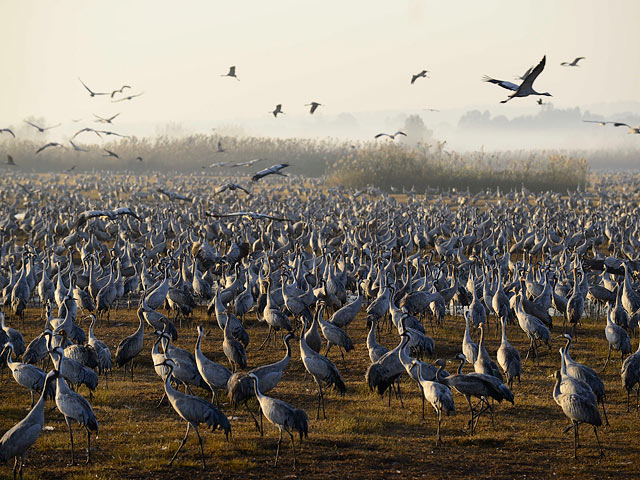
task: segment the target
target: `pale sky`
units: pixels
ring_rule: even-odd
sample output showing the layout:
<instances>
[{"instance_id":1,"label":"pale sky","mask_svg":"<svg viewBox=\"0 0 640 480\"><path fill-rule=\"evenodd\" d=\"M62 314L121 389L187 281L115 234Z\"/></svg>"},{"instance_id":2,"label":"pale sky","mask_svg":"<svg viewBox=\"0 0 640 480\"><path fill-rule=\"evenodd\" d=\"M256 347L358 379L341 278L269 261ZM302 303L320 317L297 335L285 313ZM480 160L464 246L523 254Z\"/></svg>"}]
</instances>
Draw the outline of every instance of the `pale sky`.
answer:
<instances>
[{"instance_id":1,"label":"pale sky","mask_svg":"<svg viewBox=\"0 0 640 480\"><path fill-rule=\"evenodd\" d=\"M128 125L170 122L209 122L213 125L263 117L280 102L287 116L276 119L288 123L305 112L304 104L314 100L327 105L318 112L324 115L433 107L444 109L490 104L494 114L510 115L524 99L516 99L504 105L497 103L509 92L479 80L483 74L511 81L547 54L547 67L534 84L537 91L550 91L557 109L601 102L640 101L640 1L546 0L506 2L502 0L409 1L307 1L261 0L251 1L43 0L0 0L0 31L2 74L0 93L0 128L32 115L67 124L74 118L90 119L93 113L107 117L121 111L121 120ZM95 91L109 91L129 83L133 88L126 93L145 93L140 98L112 105L106 97L90 98L78 80L78 76ZM409 85L411 75L423 69L431 70L431 77ZM558 65L577 56L587 57L579 68L566 68ZM222 76L234 64L240 81Z\"/></svg>"}]
</instances>

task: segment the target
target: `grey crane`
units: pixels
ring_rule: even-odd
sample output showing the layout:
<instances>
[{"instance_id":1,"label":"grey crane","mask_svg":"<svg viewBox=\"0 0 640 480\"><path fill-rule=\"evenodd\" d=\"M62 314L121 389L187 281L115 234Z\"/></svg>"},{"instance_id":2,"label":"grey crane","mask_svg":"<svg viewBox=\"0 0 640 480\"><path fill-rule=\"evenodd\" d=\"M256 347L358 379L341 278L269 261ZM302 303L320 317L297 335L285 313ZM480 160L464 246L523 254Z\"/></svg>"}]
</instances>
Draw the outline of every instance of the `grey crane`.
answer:
<instances>
[{"instance_id":1,"label":"grey crane","mask_svg":"<svg viewBox=\"0 0 640 480\"><path fill-rule=\"evenodd\" d=\"M564 348L563 356L566 366L567 374L584 382L592 389L598 403L600 403L602 407L606 425L609 425L605 405L606 394L604 384L602 380L595 371L590 367L577 362L572 359L570 355L570 349L572 342L572 338L567 332L561 336L566 340L566 344Z\"/></svg>"},{"instance_id":2,"label":"grey crane","mask_svg":"<svg viewBox=\"0 0 640 480\"><path fill-rule=\"evenodd\" d=\"M516 315L520 327L525 333L530 340L530 344L525 361L529 358L529 354L533 353L533 359L537 358L537 346L538 342L543 342L548 345L550 340L550 331L543 322L536 317L525 312L522 306L523 293L522 291L518 294L518 298L516 301Z\"/></svg>"},{"instance_id":3,"label":"grey crane","mask_svg":"<svg viewBox=\"0 0 640 480\"><path fill-rule=\"evenodd\" d=\"M325 307L324 302L318 302L318 309L320 310L318 316L318 321L322 334L327 341L327 349L324 355L327 357L332 346L334 345L339 346L343 361L345 361L342 349L347 352L351 351L354 347L351 339L344 330L328 322L323 319L323 314Z\"/></svg>"},{"instance_id":4,"label":"grey crane","mask_svg":"<svg viewBox=\"0 0 640 480\"><path fill-rule=\"evenodd\" d=\"M57 408L63 415L69 429L72 458L72 464L75 464L75 458L73 436L71 422L74 420L81 424L85 429L87 434L87 463L90 463L90 445L91 431L98 432L98 424L97 419L89 402L83 397L69 388L64 379L60 371L61 366L64 355L61 347L55 347L50 353L55 368L56 388L56 392L55 399Z\"/></svg>"},{"instance_id":5,"label":"grey crane","mask_svg":"<svg viewBox=\"0 0 640 480\"><path fill-rule=\"evenodd\" d=\"M627 411L629 411L630 397L630 393L635 386L636 390L636 406L640 405L640 343L636 352L628 356L624 361L621 370L621 378L623 387L627 390Z\"/></svg>"},{"instance_id":6,"label":"grey crane","mask_svg":"<svg viewBox=\"0 0 640 480\"><path fill-rule=\"evenodd\" d=\"M474 364L474 371L481 374L492 375L502 381L504 380L502 375L499 370L498 366L491 359L484 345L484 323L480 323L478 327L480 330L480 341L478 345L478 355Z\"/></svg>"},{"instance_id":7,"label":"grey crane","mask_svg":"<svg viewBox=\"0 0 640 480\"><path fill-rule=\"evenodd\" d=\"M330 386L336 387L343 396L346 392L346 386L337 368L330 360L311 349L303 336L300 339L300 350L302 361L306 370L313 378L318 388L317 420L320 418L320 405L322 404L323 416L326 420L325 405L322 387L323 382ZM304 329L307 330L307 321L303 316Z\"/></svg>"},{"instance_id":8,"label":"grey crane","mask_svg":"<svg viewBox=\"0 0 640 480\"><path fill-rule=\"evenodd\" d=\"M320 353L322 346L322 338L320 334L319 327L318 319L319 313L319 309L316 309L313 319L310 325L303 334L305 341L310 348L317 353Z\"/></svg>"},{"instance_id":9,"label":"grey crane","mask_svg":"<svg viewBox=\"0 0 640 480\"><path fill-rule=\"evenodd\" d=\"M578 280L577 268L573 268L574 286L573 293L567 302L566 317L566 321L572 325L572 330L575 336L575 331L584 311L584 298L580 290Z\"/></svg>"},{"instance_id":10,"label":"grey crane","mask_svg":"<svg viewBox=\"0 0 640 480\"><path fill-rule=\"evenodd\" d=\"M200 423L204 423L214 431L218 428L224 431L228 441L228 436L231 431L231 427L229 421L226 416L213 405L205 400L195 396L182 393L176 390L171 384L171 379L176 365L174 361L167 357L161 364L169 369L169 371L164 382L165 393L169 400L173 408L179 416L187 422L187 431L179 447L169 462L170 467L180 451L186 443L190 429L193 427L198 437L203 467L204 471L206 467L202 438L199 433L198 426Z\"/></svg>"},{"instance_id":11,"label":"grey crane","mask_svg":"<svg viewBox=\"0 0 640 480\"><path fill-rule=\"evenodd\" d=\"M357 316L361 309L363 301L363 296L360 291L360 285L357 284L356 298L353 301L346 304L338 310L329 318L328 322L347 331L348 326Z\"/></svg>"},{"instance_id":12,"label":"grey crane","mask_svg":"<svg viewBox=\"0 0 640 480\"><path fill-rule=\"evenodd\" d=\"M276 164L272 166L259 171L254 174L251 179L254 183L255 182L264 177L270 175L274 174L284 176L288 176L280 171L289 166L289 164L285 163L280 164Z\"/></svg>"},{"instance_id":13,"label":"grey crane","mask_svg":"<svg viewBox=\"0 0 640 480\"><path fill-rule=\"evenodd\" d=\"M403 136L407 136L407 134L405 132L401 131L396 131L396 132L392 134L384 133L379 133L374 136L374 139L377 139L384 136L388 137L392 140L395 140L395 137L399 135Z\"/></svg>"},{"instance_id":14,"label":"grey crane","mask_svg":"<svg viewBox=\"0 0 640 480\"><path fill-rule=\"evenodd\" d=\"M68 358L64 355L64 347L67 343L67 331L63 329L56 335L63 337L59 345L61 354L58 363L57 369L64 378L71 384L77 387L84 384L90 391L90 397L92 397L92 392L98 387L98 376L94 371L76 360ZM53 339L54 335L45 330L47 337L47 345L53 362L53 357L50 352L53 350Z\"/></svg>"},{"instance_id":15,"label":"grey crane","mask_svg":"<svg viewBox=\"0 0 640 480\"><path fill-rule=\"evenodd\" d=\"M370 359L372 363L376 362L384 355L389 351L387 348L377 343L376 336L376 330L377 318L370 317L367 321L368 322L369 330L366 343Z\"/></svg>"},{"instance_id":16,"label":"grey crane","mask_svg":"<svg viewBox=\"0 0 640 480\"><path fill-rule=\"evenodd\" d=\"M465 325L465 330L462 343L462 351L465 356L467 362L472 365L474 365L478 355L478 346L472 339L470 333L470 321L471 313L468 309L464 311Z\"/></svg>"},{"instance_id":17,"label":"grey crane","mask_svg":"<svg viewBox=\"0 0 640 480\"><path fill-rule=\"evenodd\" d=\"M23 336L18 330L10 327L6 326L5 321L5 317L4 313L0 312L0 327L5 333L9 339L13 346L13 351L16 356L21 356L25 351L25 344Z\"/></svg>"},{"instance_id":18,"label":"grey crane","mask_svg":"<svg viewBox=\"0 0 640 480\"><path fill-rule=\"evenodd\" d=\"M55 372L51 371L45 377L40 397L38 401L31 409L27 416L7 431L4 434L0 440L0 463L3 463L12 458L15 458L13 470L13 478L15 479L18 472L21 480L23 476L24 461L28 450L35 442L38 438L44 425L44 410L46 398L49 394L50 388L55 379Z\"/></svg>"},{"instance_id":19,"label":"grey crane","mask_svg":"<svg viewBox=\"0 0 640 480\"><path fill-rule=\"evenodd\" d=\"M254 385L255 394L258 400L262 414L266 417L268 421L279 428L280 434L274 463L274 467L277 465L282 438L283 429L291 438L294 461L293 465L294 471L296 467L296 460L294 438L292 430L297 431L301 441L304 436L308 436L308 416L304 410L296 408L284 401L263 395L260 390L258 377L254 374L250 372L249 376L252 380Z\"/></svg>"},{"instance_id":20,"label":"grey crane","mask_svg":"<svg viewBox=\"0 0 640 480\"><path fill-rule=\"evenodd\" d=\"M493 408L489 402L489 397L501 402L504 400L514 403L514 398L512 393L507 386L495 377L478 373L462 374L462 371L466 358L464 354L460 353L455 357L461 362L457 374L448 376L440 379L443 384L457 391L465 397L469 406L471 418L468 423L470 434L473 435L477 421L484 412L490 411L493 420ZM471 396L478 398L483 406L477 413L471 402Z\"/></svg>"},{"instance_id":21,"label":"grey crane","mask_svg":"<svg viewBox=\"0 0 640 480\"><path fill-rule=\"evenodd\" d=\"M560 389L561 379L561 372L556 369L555 376L556 381L553 392L553 398L561 407L565 415L571 420L574 431L574 458L577 458L577 451L579 439L578 429L579 423L587 423L593 426L601 457L604 453L600 444L596 428L602 425L602 421L596 403L592 402L590 398L574 393L561 393Z\"/></svg>"},{"instance_id":22,"label":"grey crane","mask_svg":"<svg viewBox=\"0 0 640 480\"><path fill-rule=\"evenodd\" d=\"M409 82L413 85L418 78L428 78L427 75L430 72L427 70L422 70L422 71L416 74L412 75L411 82Z\"/></svg>"},{"instance_id":23,"label":"grey crane","mask_svg":"<svg viewBox=\"0 0 640 480\"><path fill-rule=\"evenodd\" d=\"M280 114L284 114L284 112L282 110L282 104L277 104L274 110L272 111L266 112L273 114L273 116L277 118L277 115Z\"/></svg>"},{"instance_id":24,"label":"grey crane","mask_svg":"<svg viewBox=\"0 0 640 480\"><path fill-rule=\"evenodd\" d=\"M511 82L496 79L486 76L482 77L484 81L498 85L514 92L507 98L499 103L505 103L513 98L520 97L524 97L532 95L536 95L553 96L548 92L543 92L541 93L534 90L532 85L536 79L544 69L546 61L546 56L544 56L538 65L530 71L520 85L517 85Z\"/></svg>"},{"instance_id":25,"label":"grey crane","mask_svg":"<svg viewBox=\"0 0 640 480\"><path fill-rule=\"evenodd\" d=\"M198 337L195 348L195 358L198 371L211 390L212 392L212 404L215 398L216 390L222 390L227 391L227 383L232 374L226 367L209 359L202 353L201 346L204 335L204 330L202 326L197 326Z\"/></svg>"},{"instance_id":26,"label":"grey crane","mask_svg":"<svg viewBox=\"0 0 640 480\"><path fill-rule=\"evenodd\" d=\"M122 207L114 210L101 210L85 211L80 214L73 225L71 230L76 230L85 224L89 219L97 217L107 217L111 220L114 220L120 216L127 215L132 216L141 222L141 219L134 211L127 207Z\"/></svg>"},{"instance_id":27,"label":"grey crane","mask_svg":"<svg viewBox=\"0 0 640 480\"><path fill-rule=\"evenodd\" d=\"M94 332L94 328L96 321L95 315L91 314L90 316L91 320L88 337L88 343L96 352L98 360L98 372L105 375L105 388L107 388L107 378L109 372L110 374L112 367L112 359L109 347L102 341L96 338Z\"/></svg>"},{"instance_id":28,"label":"grey crane","mask_svg":"<svg viewBox=\"0 0 640 480\"><path fill-rule=\"evenodd\" d=\"M305 104L305 106L310 106L310 114L314 114L317 109L319 106L323 106L324 105L314 101L309 104Z\"/></svg>"},{"instance_id":29,"label":"grey crane","mask_svg":"<svg viewBox=\"0 0 640 480\"><path fill-rule=\"evenodd\" d=\"M220 76L226 77L230 77L235 78L238 82L239 80L239 79L236 75L236 66L230 66L227 74L221 75Z\"/></svg>"},{"instance_id":30,"label":"grey crane","mask_svg":"<svg viewBox=\"0 0 640 480\"><path fill-rule=\"evenodd\" d=\"M95 92L90 89L78 76L78 79L80 82L89 93L90 97L93 97L103 95L109 95L109 93L107 92Z\"/></svg>"},{"instance_id":31,"label":"grey crane","mask_svg":"<svg viewBox=\"0 0 640 480\"><path fill-rule=\"evenodd\" d=\"M292 334L287 334L284 338L285 347L286 349L285 356L280 360L274 363L265 365L252 369L247 374L243 373L234 373L229 379L227 384L228 388L228 396L235 408L239 403L243 403L251 415L255 423L258 430L262 433L262 427L259 426L247 402L254 394L253 384L248 374L253 374L258 377L263 392L266 393L275 388L280 381L285 370L290 363L291 353L290 340L294 338Z\"/></svg>"},{"instance_id":32,"label":"grey crane","mask_svg":"<svg viewBox=\"0 0 640 480\"><path fill-rule=\"evenodd\" d=\"M102 117L95 114L93 114L96 118L95 122L102 123L106 123L111 124L114 119L120 115L120 113L118 113L110 117ZM113 91L115 92L113 93L117 92L119 91Z\"/></svg>"},{"instance_id":33,"label":"grey crane","mask_svg":"<svg viewBox=\"0 0 640 480\"><path fill-rule=\"evenodd\" d=\"M505 374L509 388L512 389L513 380L517 377L520 384L521 366L521 359L519 351L508 342L506 331L506 318L502 315L500 318L502 329L501 343L497 353L497 359Z\"/></svg>"},{"instance_id":34,"label":"grey crane","mask_svg":"<svg viewBox=\"0 0 640 480\"><path fill-rule=\"evenodd\" d=\"M620 351L621 355L621 363L624 359L624 356L631 353L631 343L629 335L624 328L614 323L611 306L608 304L607 320L607 324L605 328L605 336L609 346L607 359L603 367L603 371L605 370L610 358L612 350Z\"/></svg>"},{"instance_id":35,"label":"grey crane","mask_svg":"<svg viewBox=\"0 0 640 480\"><path fill-rule=\"evenodd\" d=\"M115 359L116 365L119 367L123 367L123 378L126 378L126 365L129 364L131 372L131 380L133 380L134 359L139 354L143 347L144 331L144 319L142 314L143 310L141 305L137 311L139 321L139 325L136 331L131 335L122 340L118 345L116 350Z\"/></svg>"},{"instance_id":36,"label":"grey crane","mask_svg":"<svg viewBox=\"0 0 640 480\"><path fill-rule=\"evenodd\" d=\"M562 66L575 67L579 67L578 62L581 60L585 59L587 57L577 57L572 61L570 62L566 61L561 63L560 65Z\"/></svg>"},{"instance_id":37,"label":"grey crane","mask_svg":"<svg viewBox=\"0 0 640 480\"><path fill-rule=\"evenodd\" d=\"M406 344L409 340L409 336L404 336L396 347L380 357L378 360L370 364L365 375L365 380L372 391L375 389L382 399L385 393L389 388L389 399L388 404L390 407L391 397L391 387L396 383L401 375L406 371L401 361L398 353ZM396 394L400 399L402 406L403 404L400 389L398 383Z\"/></svg>"},{"instance_id":38,"label":"grey crane","mask_svg":"<svg viewBox=\"0 0 640 480\"><path fill-rule=\"evenodd\" d=\"M223 334L224 334L223 347L223 351L229 362L234 372L239 368L241 369L245 369L247 365L247 357L245 348L243 344L235 338L234 338L231 327L231 322L228 318L224 325Z\"/></svg>"},{"instance_id":39,"label":"grey crane","mask_svg":"<svg viewBox=\"0 0 640 480\"><path fill-rule=\"evenodd\" d=\"M61 123L51 126L45 127L41 127L34 123L26 120L24 120L25 122L26 123L35 128L39 131L37 132L43 133L47 130L51 129L56 128L62 125Z\"/></svg>"},{"instance_id":40,"label":"grey crane","mask_svg":"<svg viewBox=\"0 0 640 480\"><path fill-rule=\"evenodd\" d=\"M411 367L417 366L417 372L418 378L424 397L434 408L438 417L437 438L436 444L440 445L442 441L440 432L442 416L442 409L448 415L455 412L455 406L452 394L449 388L438 380L440 374L446 363L443 359L439 359L434 363L438 368L433 381L427 380L422 377L422 364L414 360Z\"/></svg>"},{"instance_id":41,"label":"grey crane","mask_svg":"<svg viewBox=\"0 0 640 480\"><path fill-rule=\"evenodd\" d=\"M34 392L41 392L43 387L46 374L43 370L33 365L12 361L13 345L11 342L5 344L3 351L0 355L0 358L6 358L6 363L9 369L10 369L15 380L18 384L29 389L31 394L31 408L34 404Z\"/></svg>"}]
</instances>

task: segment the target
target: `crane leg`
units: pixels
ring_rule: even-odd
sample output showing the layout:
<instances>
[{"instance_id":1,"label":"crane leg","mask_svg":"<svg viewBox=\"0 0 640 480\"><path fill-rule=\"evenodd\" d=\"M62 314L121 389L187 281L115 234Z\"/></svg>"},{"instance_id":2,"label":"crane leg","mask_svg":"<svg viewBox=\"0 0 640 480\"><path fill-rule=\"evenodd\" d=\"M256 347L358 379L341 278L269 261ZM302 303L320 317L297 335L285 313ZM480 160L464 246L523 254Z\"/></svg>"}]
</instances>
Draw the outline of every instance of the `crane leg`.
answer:
<instances>
[{"instance_id":1,"label":"crane leg","mask_svg":"<svg viewBox=\"0 0 640 480\"><path fill-rule=\"evenodd\" d=\"M578 426L577 422L574 421L574 459L577 459L577 455L578 437Z\"/></svg>"},{"instance_id":2,"label":"crane leg","mask_svg":"<svg viewBox=\"0 0 640 480\"><path fill-rule=\"evenodd\" d=\"M601 457L604 457L605 455L601 445L599 441L597 430L597 427L593 426L594 432Z\"/></svg>"},{"instance_id":3,"label":"crane leg","mask_svg":"<svg viewBox=\"0 0 640 480\"><path fill-rule=\"evenodd\" d=\"M71 422L69 418L65 416L65 420L68 426L70 438L71 448L72 457L72 461L71 465L75 465L74 444L73 440L72 427Z\"/></svg>"},{"instance_id":4,"label":"crane leg","mask_svg":"<svg viewBox=\"0 0 640 480\"><path fill-rule=\"evenodd\" d=\"M257 419L256 419L247 402L245 401L244 403L247 410L250 414L253 420L258 431L260 432L261 436L263 435L263 431L262 427L258 424ZM262 422L262 418L261 416L261 420Z\"/></svg>"},{"instance_id":5,"label":"crane leg","mask_svg":"<svg viewBox=\"0 0 640 480\"><path fill-rule=\"evenodd\" d=\"M630 392L631 391L627 390L627 412L631 411L630 410Z\"/></svg>"},{"instance_id":6,"label":"crane leg","mask_svg":"<svg viewBox=\"0 0 640 480\"><path fill-rule=\"evenodd\" d=\"M134 361L132 358L130 367L131 371L131 381L133 381L133 375L134 365Z\"/></svg>"},{"instance_id":7,"label":"crane leg","mask_svg":"<svg viewBox=\"0 0 640 480\"><path fill-rule=\"evenodd\" d=\"M198 437L201 454L202 461L203 463L203 470L206 470L205 455L204 456L203 442L198 430L197 426L194 426L194 429Z\"/></svg>"},{"instance_id":8,"label":"crane leg","mask_svg":"<svg viewBox=\"0 0 640 480\"><path fill-rule=\"evenodd\" d=\"M166 392L163 392L163 394L161 398L156 406L156 408L160 407L163 401L166 396Z\"/></svg>"},{"instance_id":9,"label":"crane leg","mask_svg":"<svg viewBox=\"0 0 640 480\"><path fill-rule=\"evenodd\" d=\"M611 344L609 344L608 354L607 359L603 367L602 372L604 372L605 371L607 366L610 359L611 353L612 347L611 349Z\"/></svg>"},{"instance_id":10,"label":"crane leg","mask_svg":"<svg viewBox=\"0 0 640 480\"><path fill-rule=\"evenodd\" d=\"M282 440L282 426L279 430L279 439L278 441L276 454L274 462L274 467L278 466L277 465L279 454L279 452Z\"/></svg>"},{"instance_id":11,"label":"crane leg","mask_svg":"<svg viewBox=\"0 0 640 480\"><path fill-rule=\"evenodd\" d=\"M438 411L438 418L437 435L437 439L436 446L438 446L442 443L440 429L441 431L441 425L442 413L440 408Z\"/></svg>"},{"instance_id":12,"label":"crane leg","mask_svg":"<svg viewBox=\"0 0 640 480\"><path fill-rule=\"evenodd\" d=\"M328 358L328 354L332 345L330 342L327 342L327 349L325 353L325 358Z\"/></svg>"},{"instance_id":13,"label":"crane leg","mask_svg":"<svg viewBox=\"0 0 640 480\"><path fill-rule=\"evenodd\" d=\"M603 412L605 419L605 425L608 426L609 426L608 418L607 415L604 401L604 397L600 402L602 406Z\"/></svg>"},{"instance_id":14,"label":"crane leg","mask_svg":"<svg viewBox=\"0 0 640 480\"><path fill-rule=\"evenodd\" d=\"M191 427L191 423L188 423L186 433L179 447L175 453L174 454L169 463L169 466L171 466L173 462L182 448L185 444Z\"/></svg>"},{"instance_id":15,"label":"crane leg","mask_svg":"<svg viewBox=\"0 0 640 480\"><path fill-rule=\"evenodd\" d=\"M293 469L295 470L297 465L296 455L294 442L294 438L293 434L289 430L285 428L285 430L289 435L291 439L292 451L294 461L293 465Z\"/></svg>"},{"instance_id":16,"label":"crane leg","mask_svg":"<svg viewBox=\"0 0 640 480\"><path fill-rule=\"evenodd\" d=\"M265 345L270 338L272 333L272 329L271 325L269 325L268 334L264 341L263 342L258 349L259 352Z\"/></svg>"},{"instance_id":17,"label":"crane leg","mask_svg":"<svg viewBox=\"0 0 640 480\"><path fill-rule=\"evenodd\" d=\"M86 431L87 435L87 458L86 462L88 465L91 461L90 454L91 448L90 443L90 439L91 437L89 429L85 426Z\"/></svg>"},{"instance_id":18,"label":"crane leg","mask_svg":"<svg viewBox=\"0 0 640 480\"><path fill-rule=\"evenodd\" d=\"M26 450L21 457L20 460L19 472L19 476L20 480L23 480L23 471L24 463L26 455Z\"/></svg>"},{"instance_id":19,"label":"crane leg","mask_svg":"<svg viewBox=\"0 0 640 480\"><path fill-rule=\"evenodd\" d=\"M16 476L18 468L19 455L16 455L15 459L14 457L14 466L12 471L13 475L13 479L16 480Z\"/></svg>"}]
</instances>

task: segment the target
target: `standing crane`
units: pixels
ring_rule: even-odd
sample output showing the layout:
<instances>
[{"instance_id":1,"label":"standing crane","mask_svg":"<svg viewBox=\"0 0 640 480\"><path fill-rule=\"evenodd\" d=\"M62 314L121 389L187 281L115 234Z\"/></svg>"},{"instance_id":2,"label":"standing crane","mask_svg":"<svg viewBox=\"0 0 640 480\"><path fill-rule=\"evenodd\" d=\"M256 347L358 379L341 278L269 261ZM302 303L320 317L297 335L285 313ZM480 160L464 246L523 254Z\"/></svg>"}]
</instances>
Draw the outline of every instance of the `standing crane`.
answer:
<instances>
[{"instance_id":1,"label":"standing crane","mask_svg":"<svg viewBox=\"0 0 640 480\"><path fill-rule=\"evenodd\" d=\"M346 387L342 378L337 368L330 360L311 349L307 344L303 335L300 339L300 350L301 356L305 369L313 378L318 388L317 420L320 418L320 405L322 404L323 416L326 420L325 405L322 387L323 382L330 386L335 386L342 395L346 394ZM303 316L304 330L307 330L307 321Z\"/></svg>"},{"instance_id":2,"label":"standing crane","mask_svg":"<svg viewBox=\"0 0 640 480\"><path fill-rule=\"evenodd\" d=\"M224 431L228 441L228 436L231 431L231 427L229 421L226 416L210 403L196 396L184 394L176 390L171 384L175 362L167 357L160 365L166 366L169 370L164 382L165 393L177 414L187 422L187 428L186 433L178 449L170 460L169 465L170 467L186 442L191 428L193 427L198 437L204 471L206 468L202 439L199 433L198 426L200 423L204 423L214 431L218 428Z\"/></svg>"},{"instance_id":3,"label":"standing crane","mask_svg":"<svg viewBox=\"0 0 640 480\"><path fill-rule=\"evenodd\" d=\"M144 331L144 322L142 305L138 307L137 313L139 320L139 325L137 330L131 335L122 340L117 347L116 352L116 363L119 367L123 367L123 378L126 378L126 365L130 363L131 376L131 380L133 380L133 370L135 357L139 354L143 347Z\"/></svg>"},{"instance_id":4,"label":"standing crane","mask_svg":"<svg viewBox=\"0 0 640 480\"><path fill-rule=\"evenodd\" d=\"M198 326L197 329L198 333L198 337L195 348L195 358L198 371L211 390L212 392L212 404L215 399L216 394L216 390L227 390L227 382L231 376L231 372L226 367L207 358L203 353L201 349L202 340L204 336L204 330L202 326Z\"/></svg>"},{"instance_id":5,"label":"standing crane","mask_svg":"<svg viewBox=\"0 0 640 480\"><path fill-rule=\"evenodd\" d=\"M437 438L436 444L440 445L442 441L440 431L443 408L447 414L455 413L455 406L451 391L448 387L439 382L439 375L446 364L443 359L438 359L435 363L438 367L435 376L435 381L431 381L427 380L422 377L422 364L414 360L411 367L417 366L418 379L425 399L430 403L436 411L438 417Z\"/></svg>"},{"instance_id":6,"label":"standing crane","mask_svg":"<svg viewBox=\"0 0 640 480\"><path fill-rule=\"evenodd\" d=\"M90 404L84 397L70 389L61 374L60 369L64 355L61 347L55 347L50 353L54 365L56 381L56 390L55 401L59 411L63 414L69 430L72 458L72 464L75 464L75 458L73 437L71 421L75 420L85 428L87 435L87 463L90 463L90 431L98 432L98 424L97 419Z\"/></svg>"},{"instance_id":7,"label":"standing crane","mask_svg":"<svg viewBox=\"0 0 640 480\"><path fill-rule=\"evenodd\" d=\"M607 315L607 324L605 328L605 336L609 346L607 359L602 370L604 372L608 363L609 362L612 350L620 351L621 355L621 363L624 359L624 356L631 353L631 343L629 335L624 328L614 323L611 307L609 304Z\"/></svg>"},{"instance_id":8,"label":"standing crane","mask_svg":"<svg viewBox=\"0 0 640 480\"><path fill-rule=\"evenodd\" d=\"M260 405L260 409L262 413L267 419L271 423L279 428L280 434L274 463L274 467L277 466L279 452L282 441L282 434L284 429L291 438L294 461L293 467L294 471L296 467L296 460L294 440L292 430L298 431L301 441L304 436L308 436L308 417L305 411L294 407L284 401L263 395L260 391L258 377L251 372L248 376L252 379L256 396Z\"/></svg>"},{"instance_id":9,"label":"standing crane","mask_svg":"<svg viewBox=\"0 0 640 480\"><path fill-rule=\"evenodd\" d=\"M50 390L50 387L55 379L56 373L53 370L46 375L43 386L40 398L27 415L27 416L7 431L0 439L0 463L4 463L11 458L15 458L13 470L13 478L16 479L16 473L19 473L20 480L23 478L23 473L24 461L28 450L35 442L38 438L44 425L44 412L45 402Z\"/></svg>"},{"instance_id":10,"label":"standing crane","mask_svg":"<svg viewBox=\"0 0 640 480\"><path fill-rule=\"evenodd\" d=\"M624 361L621 370L621 377L622 383L627 392L627 411L629 411L630 393L635 386L636 390L636 405L640 406L640 343L635 353L628 356Z\"/></svg>"},{"instance_id":11,"label":"standing crane","mask_svg":"<svg viewBox=\"0 0 640 480\"><path fill-rule=\"evenodd\" d=\"M598 438L597 427L601 426L602 422L597 405L587 397L574 393L561 393L560 386L562 377L560 371L556 369L555 376L556 381L553 392L553 398L561 407L564 413L572 421L572 426L568 427L574 429L574 458L577 458L577 451L579 439L578 429L579 423L587 423L592 425L594 429L594 433L597 441L601 456L605 456Z\"/></svg>"},{"instance_id":12,"label":"standing crane","mask_svg":"<svg viewBox=\"0 0 640 480\"><path fill-rule=\"evenodd\" d=\"M520 384L521 366L521 359L519 351L508 342L506 332L506 320L505 316L500 316L502 331L501 343L497 353L497 359L506 376L507 384L510 389L512 388L513 379L517 377Z\"/></svg>"}]
</instances>

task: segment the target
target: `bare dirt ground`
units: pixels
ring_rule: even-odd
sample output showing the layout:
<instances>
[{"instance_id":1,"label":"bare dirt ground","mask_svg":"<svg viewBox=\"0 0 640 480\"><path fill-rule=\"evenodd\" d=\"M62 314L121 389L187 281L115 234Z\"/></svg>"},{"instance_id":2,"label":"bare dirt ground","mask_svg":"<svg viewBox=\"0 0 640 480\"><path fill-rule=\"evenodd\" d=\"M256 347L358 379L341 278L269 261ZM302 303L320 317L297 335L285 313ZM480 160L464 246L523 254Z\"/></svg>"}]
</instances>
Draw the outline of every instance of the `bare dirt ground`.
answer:
<instances>
[{"instance_id":1,"label":"bare dirt ground","mask_svg":"<svg viewBox=\"0 0 640 480\"><path fill-rule=\"evenodd\" d=\"M417 386L405 377L402 382L405 408L393 397L390 407L368 388L363 378L369 362L365 341L367 333L364 316L359 316L348 329L356 348L346 356L346 367L337 351L330 352L347 384L348 392L343 398L333 391L326 394L328 420L316 420L316 388L300 361L298 342L293 340L293 358L280 384L268 394L306 410L310 419L309 440L297 442L298 468L293 472L290 444L285 434L279 467L272 467L279 431L265 421L265 435L261 438L245 409L236 410L235 417L225 396L220 407L231 420L233 430L229 443L220 431L212 432L202 429L208 471L202 472L197 438L193 433L172 467L167 466L187 427L167 402L157 406L164 389L152 366L150 351L154 339L146 327L143 352L138 358L133 381L122 378L122 370L115 370L106 391L102 377L92 403L100 425L99 437L92 441L92 464L71 466L69 438L64 419L50 400L45 411L46 428L28 454L24 478L73 479L149 478L158 479L193 478L448 478L638 478L640 474L640 417L637 410L626 413L626 394L620 382L620 360L618 355L602 376L607 390L610 427L598 429L607 456L600 458L591 426L582 426L578 461L573 459L572 433L561 433L569 423L552 398L553 372L559 366L561 341L556 339L550 352L544 347L536 364L529 360L523 367L522 384L514 384L515 404L496 405L495 429L487 416L482 418L474 437L467 433L468 408L463 397L454 392L457 414L443 419L443 446L435 447L436 417L427 403L426 420L421 419L421 404ZM571 353L574 359L600 371L606 358L607 343L604 337L604 319L585 319ZM30 399L28 391L17 385L6 369L0 377L0 432L4 432L28 413ZM193 352L198 324L204 325L208 333L203 343L204 354L223 364L222 335L214 319L207 319L205 308L198 308L189 327L183 323L177 345ZM111 315L111 322L101 321L95 329L96 336L107 343L115 356L115 345L138 327L135 310L120 310ZM248 353L250 368L282 358L285 348L280 340L262 351L256 351L267 332L251 313L245 322L251 338ZM447 317L446 324L432 334L437 348L433 358L451 358L459 351L465 324L461 318ZM24 323L8 318L8 323L22 331L27 342L42 330L39 308L29 308ZM509 340L525 355L528 341L517 325L509 327ZM74 437L80 458L84 458L86 435L76 424ZM491 317L487 347L493 358L499 343ZM384 330L378 341L391 349L398 343L396 334ZM10 478L12 464L0 467L0 477ZM561 334L560 326L554 326L553 335ZM457 368L457 363L447 367L451 373ZM202 389L196 393L210 399Z\"/></svg>"}]
</instances>

